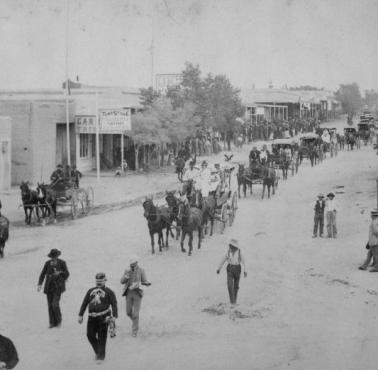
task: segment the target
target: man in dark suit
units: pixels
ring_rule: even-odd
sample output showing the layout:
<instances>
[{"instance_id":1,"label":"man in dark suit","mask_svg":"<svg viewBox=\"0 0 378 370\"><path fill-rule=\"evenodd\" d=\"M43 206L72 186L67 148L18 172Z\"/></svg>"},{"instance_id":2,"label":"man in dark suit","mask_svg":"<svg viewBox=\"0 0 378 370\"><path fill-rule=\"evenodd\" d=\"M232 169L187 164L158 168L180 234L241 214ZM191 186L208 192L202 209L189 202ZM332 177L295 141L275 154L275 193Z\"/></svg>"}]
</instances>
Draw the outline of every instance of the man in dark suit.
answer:
<instances>
[{"instance_id":1,"label":"man in dark suit","mask_svg":"<svg viewBox=\"0 0 378 370\"><path fill-rule=\"evenodd\" d=\"M14 369L19 361L18 355L15 347L12 341L8 338L4 336L0 335L0 369Z\"/></svg>"},{"instance_id":2,"label":"man in dark suit","mask_svg":"<svg viewBox=\"0 0 378 370\"><path fill-rule=\"evenodd\" d=\"M50 260L46 262L39 277L38 284L38 290L39 292L45 279L44 292L47 296L49 319L50 324L49 328L57 327L61 326L62 317L59 304L61 295L65 290L65 283L69 276L69 272L67 268L66 262L58 258L62 253L57 249L51 249L49 254Z\"/></svg>"}]
</instances>

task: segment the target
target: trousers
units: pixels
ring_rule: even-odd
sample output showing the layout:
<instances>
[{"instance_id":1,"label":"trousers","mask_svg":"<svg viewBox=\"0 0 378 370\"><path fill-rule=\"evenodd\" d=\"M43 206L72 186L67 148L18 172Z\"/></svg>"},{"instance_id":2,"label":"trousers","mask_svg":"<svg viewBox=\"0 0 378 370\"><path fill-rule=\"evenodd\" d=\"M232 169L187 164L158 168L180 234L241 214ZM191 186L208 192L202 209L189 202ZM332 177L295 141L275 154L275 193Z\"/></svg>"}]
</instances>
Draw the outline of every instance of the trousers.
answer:
<instances>
[{"instance_id":1,"label":"trousers","mask_svg":"<svg viewBox=\"0 0 378 370\"><path fill-rule=\"evenodd\" d=\"M87 324L87 337L96 355L97 359L103 360L105 358L107 335L108 329L108 325L105 320L106 320L106 316L93 317L89 317Z\"/></svg>"},{"instance_id":2,"label":"trousers","mask_svg":"<svg viewBox=\"0 0 378 370\"><path fill-rule=\"evenodd\" d=\"M46 294L47 298L49 318L50 327L51 326L56 326L60 324L62 320L61 310L59 305L61 296L61 292L49 292Z\"/></svg>"},{"instance_id":3,"label":"trousers","mask_svg":"<svg viewBox=\"0 0 378 370\"><path fill-rule=\"evenodd\" d=\"M328 237L330 237L334 238L337 236L336 217L336 212L332 211L327 211L326 215L327 223L327 229Z\"/></svg>"},{"instance_id":4,"label":"trousers","mask_svg":"<svg viewBox=\"0 0 378 370\"><path fill-rule=\"evenodd\" d=\"M132 321L132 332L134 335L138 332L139 326L139 314L141 306L142 298L142 297L138 291L138 290L133 289L135 290L130 290L127 292L126 299L126 312L127 316L129 316Z\"/></svg>"},{"instance_id":5,"label":"trousers","mask_svg":"<svg viewBox=\"0 0 378 370\"><path fill-rule=\"evenodd\" d=\"M228 264L227 267L227 284L229 295L230 303L234 305L237 301L237 296L239 288L239 284L241 272L241 265L232 265Z\"/></svg>"},{"instance_id":6,"label":"trousers","mask_svg":"<svg viewBox=\"0 0 378 370\"><path fill-rule=\"evenodd\" d=\"M324 225L324 213L321 213L315 212L314 218L314 222L313 235L316 236L318 232L318 228L319 230L319 236L321 236L323 235Z\"/></svg>"}]
</instances>

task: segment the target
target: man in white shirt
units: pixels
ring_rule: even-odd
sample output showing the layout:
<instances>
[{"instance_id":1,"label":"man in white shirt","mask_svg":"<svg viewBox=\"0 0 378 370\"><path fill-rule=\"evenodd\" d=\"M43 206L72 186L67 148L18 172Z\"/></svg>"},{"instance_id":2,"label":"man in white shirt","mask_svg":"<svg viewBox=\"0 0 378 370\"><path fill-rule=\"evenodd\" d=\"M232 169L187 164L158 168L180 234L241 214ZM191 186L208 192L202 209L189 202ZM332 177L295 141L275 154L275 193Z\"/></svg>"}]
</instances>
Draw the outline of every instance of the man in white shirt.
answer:
<instances>
[{"instance_id":1,"label":"man in white shirt","mask_svg":"<svg viewBox=\"0 0 378 370\"><path fill-rule=\"evenodd\" d=\"M239 247L239 243L237 239L231 239L229 243L229 248L227 252L223 258L217 270L217 274L219 274L222 267L226 261L228 262L227 267L227 284L231 306L235 305L237 301L237 296L239 288L239 284L241 272L241 266L243 266L244 273L244 277L247 277L247 273L245 267L245 262L244 257L241 252Z\"/></svg>"},{"instance_id":2,"label":"man in white shirt","mask_svg":"<svg viewBox=\"0 0 378 370\"><path fill-rule=\"evenodd\" d=\"M194 166L194 162L192 160L189 164L189 168L187 169L186 170L182 178L183 181L188 181L192 180L194 182L196 181L199 175L199 169Z\"/></svg>"},{"instance_id":3,"label":"man in white shirt","mask_svg":"<svg viewBox=\"0 0 378 370\"><path fill-rule=\"evenodd\" d=\"M326 215L327 229L328 237L331 238L336 238L337 236L336 218L337 206L337 202L336 202L334 193L328 193L325 208Z\"/></svg>"},{"instance_id":4,"label":"man in white shirt","mask_svg":"<svg viewBox=\"0 0 378 370\"><path fill-rule=\"evenodd\" d=\"M197 185L196 189L201 191L202 196L204 197L208 197L210 189L211 175L211 171L208 167L208 165L207 161L203 161L201 165L201 169L199 173L199 175L197 179Z\"/></svg>"}]
</instances>

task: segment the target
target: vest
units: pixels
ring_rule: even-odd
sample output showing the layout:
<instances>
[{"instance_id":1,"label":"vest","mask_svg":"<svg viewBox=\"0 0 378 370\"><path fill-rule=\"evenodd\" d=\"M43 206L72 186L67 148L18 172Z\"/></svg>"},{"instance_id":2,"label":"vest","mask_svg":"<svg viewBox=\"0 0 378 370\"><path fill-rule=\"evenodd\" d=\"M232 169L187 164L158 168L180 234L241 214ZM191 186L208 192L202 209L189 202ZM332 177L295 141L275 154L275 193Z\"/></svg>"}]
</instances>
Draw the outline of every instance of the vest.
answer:
<instances>
[{"instance_id":1,"label":"vest","mask_svg":"<svg viewBox=\"0 0 378 370\"><path fill-rule=\"evenodd\" d=\"M325 201L323 200L321 201L317 200L315 205L314 209L316 213L323 213L325 208Z\"/></svg>"}]
</instances>

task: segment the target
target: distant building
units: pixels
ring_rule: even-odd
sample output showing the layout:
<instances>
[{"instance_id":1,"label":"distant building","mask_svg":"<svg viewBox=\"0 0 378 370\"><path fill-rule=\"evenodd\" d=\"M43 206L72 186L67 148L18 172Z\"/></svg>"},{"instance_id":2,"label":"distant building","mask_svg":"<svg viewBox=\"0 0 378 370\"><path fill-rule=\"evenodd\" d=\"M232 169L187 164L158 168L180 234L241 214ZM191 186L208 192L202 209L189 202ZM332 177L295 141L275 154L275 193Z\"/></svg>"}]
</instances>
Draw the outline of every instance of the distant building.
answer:
<instances>
[{"instance_id":1,"label":"distant building","mask_svg":"<svg viewBox=\"0 0 378 370\"><path fill-rule=\"evenodd\" d=\"M40 181L48 181L51 173L59 163L65 165L67 161L66 103L64 90L60 89L49 90L44 89L20 91L0 91L0 116L8 116L11 120L11 132L12 184L18 184L25 179L33 183ZM71 164L76 164L79 170L84 171L96 168L95 149L95 130L96 106L98 107L100 122L100 144L101 166L106 167L118 166L120 162L121 131L117 131L117 127L129 128L123 132L126 144L130 128L126 123L130 122L130 113L140 108L139 100L140 96L139 89L107 87L70 88L69 106L70 152Z\"/></svg>"},{"instance_id":2,"label":"distant building","mask_svg":"<svg viewBox=\"0 0 378 370\"><path fill-rule=\"evenodd\" d=\"M156 85L155 90L156 90L164 95L167 91L168 87L172 87L180 85L182 81L182 74L156 74L155 78L156 80Z\"/></svg>"}]
</instances>

